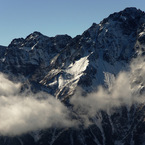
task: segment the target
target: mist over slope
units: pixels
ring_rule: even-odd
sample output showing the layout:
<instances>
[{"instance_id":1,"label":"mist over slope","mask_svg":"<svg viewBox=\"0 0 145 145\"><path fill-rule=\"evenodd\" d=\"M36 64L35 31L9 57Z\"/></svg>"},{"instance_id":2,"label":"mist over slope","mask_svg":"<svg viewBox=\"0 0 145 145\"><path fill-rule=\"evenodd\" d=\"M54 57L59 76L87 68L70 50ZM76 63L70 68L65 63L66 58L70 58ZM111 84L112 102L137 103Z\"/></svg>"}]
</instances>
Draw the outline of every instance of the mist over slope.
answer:
<instances>
[{"instance_id":1,"label":"mist over slope","mask_svg":"<svg viewBox=\"0 0 145 145\"><path fill-rule=\"evenodd\" d=\"M0 116L1 123L0 130L1 135L11 135L9 136L19 135L35 130L55 127L59 128L66 127L72 127L77 128L81 124L76 118L72 118L72 110L71 110L58 100L51 96L43 92L35 93L35 94L29 90L24 92L20 92L21 86L23 84L17 83L17 84L10 81L5 76L1 74L0 77L0 111L1 109ZM83 124L86 128L94 123L88 119L94 117L95 117L97 113L101 110L105 111L110 114L114 113L115 108L123 106L127 106L129 110L133 104L139 104L145 102L144 86L145 82L145 62L143 58L137 59L137 58L130 64L130 68L128 71L124 71L120 72L116 78L112 76L112 80L107 81L108 88L104 88L100 85L97 90L91 93L88 93L87 96L83 96L80 88L77 89L75 94L71 97L70 102L73 106L73 111L79 115L80 119L84 122ZM141 86L135 83L140 81ZM135 73L139 71L139 74Z\"/></svg>"},{"instance_id":2,"label":"mist over slope","mask_svg":"<svg viewBox=\"0 0 145 145\"><path fill-rule=\"evenodd\" d=\"M14 39L8 47L0 47L0 72L1 70L0 81L0 134L3 135L0 139L0 145L19 145L24 144L38 145L42 144L49 145L65 144L90 145L100 145L126 144L135 145L145 143L144 114L145 108L144 104L145 90L145 26L145 13L135 8L127 8L120 12L112 14L98 24L93 23L93 25L81 35L72 38L67 35L58 35L54 37L48 37L38 32L34 32L25 38Z\"/></svg>"}]
</instances>

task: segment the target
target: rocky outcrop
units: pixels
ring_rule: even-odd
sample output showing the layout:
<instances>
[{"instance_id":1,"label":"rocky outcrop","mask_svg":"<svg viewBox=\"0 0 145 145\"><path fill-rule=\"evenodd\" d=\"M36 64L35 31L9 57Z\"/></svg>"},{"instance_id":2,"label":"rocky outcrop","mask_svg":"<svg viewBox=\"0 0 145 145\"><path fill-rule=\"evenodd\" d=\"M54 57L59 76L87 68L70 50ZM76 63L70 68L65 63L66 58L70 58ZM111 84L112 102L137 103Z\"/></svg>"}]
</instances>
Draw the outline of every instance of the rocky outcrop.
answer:
<instances>
[{"instance_id":1,"label":"rocky outcrop","mask_svg":"<svg viewBox=\"0 0 145 145\"><path fill-rule=\"evenodd\" d=\"M93 23L93 25L81 35L77 35L74 39L67 35L58 35L54 37L48 37L38 32L34 32L25 38L14 39L8 47L0 47L0 71L9 74L9 76L20 76L16 78L24 84L24 90L27 85L31 84L33 91L44 90L67 104L70 96L72 96L78 86L82 88L85 93L92 92L100 85L107 87L106 82L106 77L113 76L117 76L119 72L128 69L129 64L132 59L138 56L144 56L145 52L145 13L135 8L127 8L120 12L112 14L107 18L106 18L98 24ZM31 133L18 137L11 138L3 137L0 138L0 144L3 145L21 145L19 144L28 145L28 144L35 145L56 145L60 144L65 145L71 144L80 145L117 145L121 144L125 145L129 144L132 145L136 145L145 143L144 134L144 112L145 110L144 105L140 106L133 105L129 111L125 106L120 107L111 115L104 111L100 111L93 120L93 125L88 128L84 128L83 124L79 129L70 128L58 129L54 128Z\"/></svg>"}]
</instances>

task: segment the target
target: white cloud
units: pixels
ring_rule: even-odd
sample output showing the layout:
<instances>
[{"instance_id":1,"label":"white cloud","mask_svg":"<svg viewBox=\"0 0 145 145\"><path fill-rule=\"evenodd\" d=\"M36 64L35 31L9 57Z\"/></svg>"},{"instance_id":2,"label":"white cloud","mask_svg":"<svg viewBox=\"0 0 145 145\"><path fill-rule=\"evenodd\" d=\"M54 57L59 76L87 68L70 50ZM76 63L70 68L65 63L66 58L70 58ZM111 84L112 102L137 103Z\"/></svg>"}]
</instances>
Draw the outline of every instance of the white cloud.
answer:
<instances>
[{"instance_id":1,"label":"white cloud","mask_svg":"<svg viewBox=\"0 0 145 145\"><path fill-rule=\"evenodd\" d=\"M27 133L27 132L36 130L41 129L43 129L51 127L70 127L72 126L76 123L70 119L68 109L58 100L57 100L53 97L47 94L42 92L37 94L33 94L29 95L23 94L18 93L20 89L20 87L19 89L20 84L16 84L4 78L4 75L0 75L0 88L1 92L0 97L0 134L3 135L19 135L23 133ZM2 83L4 83L4 88L2 84Z\"/></svg>"},{"instance_id":2,"label":"white cloud","mask_svg":"<svg viewBox=\"0 0 145 145\"><path fill-rule=\"evenodd\" d=\"M7 78L4 74L0 74L0 96L4 95L5 96L14 95L18 93L19 92L20 86L22 84L18 83L16 84L7 79Z\"/></svg>"},{"instance_id":3,"label":"white cloud","mask_svg":"<svg viewBox=\"0 0 145 145\"><path fill-rule=\"evenodd\" d=\"M82 92L80 88L76 91L76 93L70 100L71 103L74 104L74 108L73 106L74 111L78 113L81 118L85 123L86 127L87 126L91 123L88 121L90 117L94 117L99 110L103 110L108 112L111 113L114 108L119 107L125 105L129 107L133 104L136 103L141 103L145 101L145 92L141 94L141 90L144 88L145 90L145 62L142 58L138 59L138 58L134 60L133 60L128 71L124 71L120 72L116 78L112 77L112 84L107 85L110 88L105 88L101 86L99 86L97 91L92 93L87 94L87 96L82 96Z\"/></svg>"},{"instance_id":4,"label":"white cloud","mask_svg":"<svg viewBox=\"0 0 145 145\"><path fill-rule=\"evenodd\" d=\"M0 134L5 135L19 135L30 131L34 131L40 129L44 129L52 127L74 127L78 125L79 121L83 121L87 127L90 123L89 118L94 117L99 110L102 110L110 112L116 107L121 107L119 106L125 105L129 107L134 103L142 103L144 100L144 93L140 93L143 89L145 85L145 62L142 58L140 59L136 58L130 65L130 70L126 71L120 72L116 78L112 77L112 81L109 81L108 88L106 88L99 86L97 91L89 94L87 96L83 97L81 89L78 89L75 94L71 97L70 102L73 106L73 109L74 114L61 102L53 97L43 92L35 94L26 92L20 93L20 89L21 83L16 84L8 80L4 75L0 74ZM75 117L71 118L72 114L79 118L77 121Z\"/></svg>"}]
</instances>

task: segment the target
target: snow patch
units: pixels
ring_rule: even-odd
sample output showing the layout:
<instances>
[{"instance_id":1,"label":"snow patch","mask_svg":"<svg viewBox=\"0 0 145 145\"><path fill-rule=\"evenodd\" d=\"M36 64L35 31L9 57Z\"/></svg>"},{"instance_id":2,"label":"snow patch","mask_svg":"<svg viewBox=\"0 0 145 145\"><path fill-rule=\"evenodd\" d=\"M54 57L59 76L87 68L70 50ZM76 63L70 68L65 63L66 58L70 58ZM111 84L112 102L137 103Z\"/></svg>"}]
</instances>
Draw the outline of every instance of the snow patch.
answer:
<instances>
[{"instance_id":1,"label":"snow patch","mask_svg":"<svg viewBox=\"0 0 145 145\"><path fill-rule=\"evenodd\" d=\"M88 57L89 56L86 56L77 61L73 64L74 63L71 63L66 71L66 72L75 76L82 73L87 67L89 62Z\"/></svg>"},{"instance_id":2,"label":"snow patch","mask_svg":"<svg viewBox=\"0 0 145 145\"><path fill-rule=\"evenodd\" d=\"M31 47L21 47L18 49L24 50L29 52L31 49Z\"/></svg>"},{"instance_id":3,"label":"snow patch","mask_svg":"<svg viewBox=\"0 0 145 145\"><path fill-rule=\"evenodd\" d=\"M78 81L76 81L76 83L80 80L79 79L83 74L83 73L86 69L88 65L89 62L88 57L89 56L86 56L82 58L74 63L74 64L72 63L69 65L65 72L67 72L65 73L71 76L74 76L72 77L65 77L61 75L60 76L58 81L59 83L59 89L65 86L67 85L65 84L67 84L74 81L74 80L79 80Z\"/></svg>"}]
</instances>

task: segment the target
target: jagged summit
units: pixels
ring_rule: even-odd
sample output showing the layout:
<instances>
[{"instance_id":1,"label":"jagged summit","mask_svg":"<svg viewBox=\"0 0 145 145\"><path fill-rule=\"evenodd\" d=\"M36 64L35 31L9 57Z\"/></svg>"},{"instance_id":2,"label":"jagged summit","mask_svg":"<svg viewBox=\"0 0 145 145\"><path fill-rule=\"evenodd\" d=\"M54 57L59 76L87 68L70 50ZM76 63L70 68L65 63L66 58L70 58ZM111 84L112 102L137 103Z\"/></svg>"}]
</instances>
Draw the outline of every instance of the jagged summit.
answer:
<instances>
[{"instance_id":1,"label":"jagged summit","mask_svg":"<svg viewBox=\"0 0 145 145\"><path fill-rule=\"evenodd\" d=\"M121 62L125 63L130 61L133 57L139 53L138 49L142 49L144 51L140 44L144 44L144 31L145 15L142 11L135 8L127 8L122 11L112 14L107 18L103 20L100 24L93 23L91 27L82 34L74 38L67 35L57 35L54 37L49 37L42 34L36 31L27 36L25 39L23 38L14 39L8 47L8 49L4 51L6 55L4 56L1 69L5 72L11 71L15 74L19 73L36 79L40 81L42 85L52 87L53 89L53 95L60 97L62 93L64 97L65 92L69 91L73 93L71 89L71 83L74 81L76 86L78 84L84 86L89 90L92 90L96 85L104 83L104 74L100 73L98 75L102 74L99 80L97 77L97 71L100 66L98 60L109 65L114 65L114 67L117 62ZM88 64L75 75L72 72L66 72L65 70L72 64L78 63L81 58L86 58L85 64ZM72 77L69 78L73 78L76 75L79 75L75 81L64 77L66 73ZM69 82L67 86L60 81L60 75L62 75L66 82ZM37 77L36 71L42 73L41 78ZM88 73L90 68L94 73L90 77ZM108 70L112 73L117 73L118 71L117 69L116 71ZM33 70L30 76L29 75L31 67ZM50 79L48 76L50 75L54 77ZM55 81L56 79L58 83L51 83ZM46 69L47 70L42 70L42 67ZM85 81L87 77L89 81ZM100 71L105 71L104 68ZM56 68L56 73L53 72ZM92 81L92 76L94 78Z\"/></svg>"},{"instance_id":2,"label":"jagged summit","mask_svg":"<svg viewBox=\"0 0 145 145\"><path fill-rule=\"evenodd\" d=\"M24 90L29 85L31 85L33 92L44 91L52 95L66 104L68 103L70 98L75 92L77 87L81 87L84 93L93 92L97 87L101 85L105 88L109 87L114 78L122 71L127 70L132 59L138 56L144 56L145 52L145 13L138 9L134 8L127 8L122 11L112 14L99 23L101 24L93 23L91 27L87 29L84 33L73 38L67 35L57 35L54 37L49 37L44 35L39 32L33 32L25 38L14 39L8 47L7 49L4 47L0 48L0 71L7 74L13 78L19 79L21 82ZM107 112L99 111L95 118L89 118L96 123L87 129L82 128L83 124L79 130L66 128L58 130L57 128L54 128L28 135L13 139L14 144L22 145L27 145L27 136L31 141L30 145L38 145L43 144L47 145L50 143L53 145L65 144L92 145L98 144L105 145L111 145L126 144L133 145L143 144L145 128L144 117L143 115L145 106L142 103L142 107L136 105L129 108L123 107L113 111L115 112L111 115ZM14 145L7 138L1 137L0 140L0 144L3 145L9 144ZM145 84L141 80L136 82L139 93ZM79 116L75 117L79 119Z\"/></svg>"},{"instance_id":3,"label":"jagged summit","mask_svg":"<svg viewBox=\"0 0 145 145\"><path fill-rule=\"evenodd\" d=\"M45 37L43 34L37 31L34 31L34 32L27 36L26 39L26 40L33 39L37 39L41 37Z\"/></svg>"},{"instance_id":4,"label":"jagged summit","mask_svg":"<svg viewBox=\"0 0 145 145\"><path fill-rule=\"evenodd\" d=\"M145 15L142 11L135 8L127 8L122 11L112 14L107 18L103 20L100 24L93 23L91 27L82 34L74 38L67 35L57 35L54 37L49 37L42 34L36 31L27 36L25 39L23 38L14 39L8 47L6 51L5 61L1 63L4 68L0 68L5 71L13 70L12 72L25 74L26 76L30 72L30 68L33 68L33 71L41 69L42 68L37 66L43 66L44 68L48 67L52 69L60 67L59 68L60 73L65 71L63 69L68 67L72 62L74 63L79 60L83 57L88 57L88 61L92 65L86 66L86 70L90 69L91 66L95 73L97 69L93 61L100 58L104 61L109 63L113 65L119 61L124 61L128 62L132 57L138 53L137 48L141 49L139 43L144 44L144 29ZM102 80L98 80L94 74L96 80L90 81L89 86L81 82L83 82L81 77L78 77L77 81L81 84L92 87L90 84L94 84L94 85L102 83L104 78L102 74ZM45 78L45 86L49 86L49 82L46 76L41 76ZM44 75L48 74L52 71L50 69L50 72L44 71ZM58 80L56 87L60 86L60 82ZM59 80L59 75L54 78ZM9 70L6 68L9 63ZM86 73L81 72L83 76ZM48 81L46 84L46 80Z\"/></svg>"},{"instance_id":5,"label":"jagged summit","mask_svg":"<svg viewBox=\"0 0 145 145\"><path fill-rule=\"evenodd\" d=\"M114 14L111 14L106 18L102 21L100 22L103 23L104 23L110 19L114 20L115 21L120 21L121 22L126 21L130 19L135 19L133 20L138 19L139 21L140 18L145 16L145 13L139 9L138 9L134 7L128 7L130 8L126 8L122 11L113 13Z\"/></svg>"},{"instance_id":6,"label":"jagged summit","mask_svg":"<svg viewBox=\"0 0 145 145\"><path fill-rule=\"evenodd\" d=\"M135 7L129 7L125 8L122 12L121 10L120 13L123 13L135 15L143 14L144 12L139 9L138 9Z\"/></svg>"},{"instance_id":7,"label":"jagged summit","mask_svg":"<svg viewBox=\"0 0 145 145\"><path fill-rule=\"evenodd\" d=\"M145 18L145 13L139 9L138 9L134 7L129 7L119 12L116 12L110 15L99 23L102 25L104 25L108 23L108 24L113 25L113 24L116 20L116 24L119 23L120 23L121 26L122 24L122 28L127 28L132 30L132 29L136 28L140 21L140 19L141 19ZM47 41L50 38L55 40L64 37L62 38L68 39L72 39L69 35L65 34L66 35L57 35L54 37L50 37L46 36L41 33L37 31L34 31L34 32L27 36L25 39L23 38L14 39L11 43L10 46L15 45L13 46L20 45L25 45L21 43L26 43L28 41L38 41L44 39ZM87 35L88 31L94 30L92 31L94 31L98 29L98 24L94 23L93 23L91 27L83 33L83 34Z\"/></svg>"},{"instance_id":8,"label":"jagged summit","mask_svg":"<svg viewBox=\"0 0 145 145\"><path fill-rule=\"evenodd\" d=\"M43 34L37 31L34 31L31 35L35 36L36 35L43 35Z\"/></svg>"}]
</instances>

